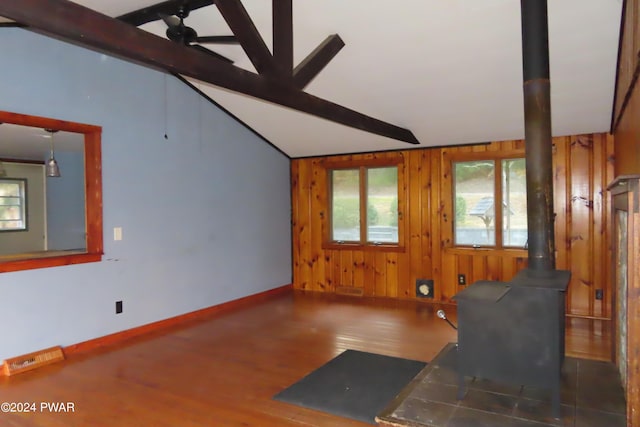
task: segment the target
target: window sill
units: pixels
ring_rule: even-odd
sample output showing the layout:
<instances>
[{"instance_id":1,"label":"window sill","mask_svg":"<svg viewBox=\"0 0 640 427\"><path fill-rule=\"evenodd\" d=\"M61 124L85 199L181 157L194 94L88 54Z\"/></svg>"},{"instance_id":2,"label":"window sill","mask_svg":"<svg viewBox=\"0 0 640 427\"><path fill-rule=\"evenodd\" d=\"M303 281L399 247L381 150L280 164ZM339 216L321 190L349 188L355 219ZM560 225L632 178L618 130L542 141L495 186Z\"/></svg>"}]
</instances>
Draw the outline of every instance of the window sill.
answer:
<instances>
[{"instance_id":1,"label":"window sill","mask_svg":"<svg viewBox=\"0 0 640 427\"><path fill-rule=\"evenodd\" d=\"M500 248L482 247L478 248L468 247L450 247L444 249L444 254L461 255L475 255L494 256L518 258L526 258L528 254L527 250L523 249L509 248Z\"/></svg>"},{"instance_id":2,"label":"window sill","mask_svg":"<svg viewBox=\"0 0 640 427\"><path fill-rule=\"evenodd\" d=\"M87 253L83 251L45 251L41 252L25 254L9 255L0 256L0 272L8 272L44 268L101 261L102 257L102 253Z\"/></svg>"},{"instance_id":3,"label":"window sill","mask_svg":"<svg viewBox=\"0 0 640 427\"><path fill-rule=\"evenodd\" d=\"M333 242L323 243L322 249L327 250L343 250L360 251L383 252L405 252L405 248L399 245L381 244L376 245L370 244L365 245L358 243L349 243L347 242L340 244Z\"/></svg>"}]
</instances>

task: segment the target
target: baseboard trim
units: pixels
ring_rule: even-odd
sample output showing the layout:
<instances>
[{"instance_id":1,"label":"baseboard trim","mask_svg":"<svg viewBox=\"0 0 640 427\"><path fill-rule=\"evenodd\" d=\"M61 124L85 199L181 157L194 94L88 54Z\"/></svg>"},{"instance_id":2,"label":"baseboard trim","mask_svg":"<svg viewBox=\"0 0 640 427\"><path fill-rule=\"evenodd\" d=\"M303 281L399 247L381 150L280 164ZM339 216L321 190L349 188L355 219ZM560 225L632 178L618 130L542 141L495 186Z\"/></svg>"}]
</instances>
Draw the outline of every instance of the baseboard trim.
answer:
<instances>
[{"instance_id":1,"label":"baseboard trim","mask_svg":"<svg viewBox=\"0 0 640 427\"><path fill-rule=\"evenodd\" d=\"M140 326L64 347L63 350L65 356L77 355L100 347L104 347L116 344L126 340L166 329L192 321L205 319L213 315L239 308L292 291L292 284L288 284L283 286L234 300L181 315Z\"/></svg>"}]
</instances>

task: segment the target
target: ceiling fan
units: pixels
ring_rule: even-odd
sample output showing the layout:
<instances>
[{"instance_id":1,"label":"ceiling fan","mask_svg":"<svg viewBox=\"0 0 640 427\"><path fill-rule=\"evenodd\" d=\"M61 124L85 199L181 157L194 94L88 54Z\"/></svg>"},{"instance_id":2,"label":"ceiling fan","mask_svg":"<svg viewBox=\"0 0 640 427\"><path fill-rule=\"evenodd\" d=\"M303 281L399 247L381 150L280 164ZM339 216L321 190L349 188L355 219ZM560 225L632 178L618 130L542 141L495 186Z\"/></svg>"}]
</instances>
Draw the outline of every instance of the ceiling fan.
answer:
<instances>
[{"instance_id":1,"label":"ceiling fan","mask_svg":"<svg viewBox=\"0 0 640 427\"><path fill-rule=\"evenodd\" d=\"M158 14L167 26L166 35L169 40L195 48L230 63L234 62L228 58L202 46L200 44L212 43L219 44L237 44L238 42L234 35L205 36L198 36L197 32L192 28L184 24L184 19L188 17L190 12L183 4L178 9L176 15L172 15Z\"/></svg>"},{"instance_id":2,"label":"ceiling fan","mask_svg":"<svg viewBox=\"0 0 640 427\"><path fill-rule=\"evenodd\" d=\"M234 61L200 45L203 44L238 44L237 40L234 35L204 36L200 37L194 29L184 24L184 21L193 10L215 4L212 0L169 0L164 2L137 10L118 17L117 19L128 23L135 26L139 26L149 22L156 21L162 19L167 26L166 35L169 40L189 46L230 63Z\"/></svg>"}]
</instances>

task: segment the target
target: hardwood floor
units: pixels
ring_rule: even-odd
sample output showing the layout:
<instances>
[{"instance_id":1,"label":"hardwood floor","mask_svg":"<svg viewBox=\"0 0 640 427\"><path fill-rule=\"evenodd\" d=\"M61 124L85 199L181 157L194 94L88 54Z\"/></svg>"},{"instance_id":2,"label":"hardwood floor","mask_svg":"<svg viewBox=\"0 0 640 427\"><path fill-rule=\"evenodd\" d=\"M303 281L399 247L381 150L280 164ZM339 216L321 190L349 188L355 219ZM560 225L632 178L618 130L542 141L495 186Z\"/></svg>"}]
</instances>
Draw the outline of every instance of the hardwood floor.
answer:
<instances>
[{"instance_id":1,"label":"hardwood floor","mask_svg":"<svg viewBox=\"0 0 640 427\"><path fill-rule=\"evenodd\" d=\"M430 361L447 343L456 341L456 332L434 314L440 306L422 302L383 300L315 294L290 293L265 300L255 305L217 314L208 319L193 322L108 347L72 356L64 362L27 373L0 378L0 402L36 403L35 413L0 413L0 425L15 427L152 426L156 427L227 426L366 426L366 424L302 408L273 400L272 396L348 348L352 349L425 361ZM582 358L591 353L600 358L609 351L608 335L600 333L586 338L591 329L570 325L567 334L567 354L578 352ZM66 413L41 411L41 402L71 402L75 411ZM451 320L455 322L455 306L443 306Z\"/></svg>"}]
</instances>

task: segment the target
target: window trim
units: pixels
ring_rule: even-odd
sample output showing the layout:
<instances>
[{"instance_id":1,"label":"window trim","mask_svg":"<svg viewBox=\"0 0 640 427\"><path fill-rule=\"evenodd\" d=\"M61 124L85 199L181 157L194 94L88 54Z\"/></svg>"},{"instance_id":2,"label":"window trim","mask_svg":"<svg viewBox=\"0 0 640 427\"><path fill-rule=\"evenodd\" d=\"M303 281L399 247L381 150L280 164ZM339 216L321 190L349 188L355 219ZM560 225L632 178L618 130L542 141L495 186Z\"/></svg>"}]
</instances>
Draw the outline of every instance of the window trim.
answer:
<instances>
[{"instance_id":1,"label":"window trim","mask_svg":"<svg viewBox=\"0 0 640 427\"><path fill-rule=\"evenodd\" d=\"M382 158L375 157L357 160L327 159L322 161L326 176L327 200L326 209L327 215L322 215L325 230L322 248L333 250L359 250L389 252L404 252L404 223L405 197L403 192L404 184L404 157L400 152L394 155ZM366 242L366 235L367 231L366 222L367 217L366 212L367 206L366 199L366 170L371 169L397 166L398 228L398 243L380 242ZM347 170L345 169L359 170L360 182L360 194L365 196L360 198L360 241L347 241L340 243L332 239L332 221L333 201L331 175L331 171L336 170Z\"/></svg>"},{"instance_id":2,"label":"window trim","mask_svg":"<svg viewBox=\"0 0 640 427\"><path fill-rule=\"evenodd\" d=\"M21 182L23 186L23 194L20 196L21 202L20 206L22 207L23 217L22 219L24 224L24 228L18 228L8 229L0 228L0 233L15 232L24 232L29 230L28 215L28 203L27 198L28 190L27 179L21 178L4 177L0 179L0 181L12 181Z\"/></svg>"},{"instance_id":3,"label":"window trim","mask_svg":"<svg viewBox=\"0 0 640 427\"><path fill-rule=\"evenodd\" d=\"M101 141L102 127L98 126L42 117L9 112L0 110L0 122L42 128L48 128L84 134L85 193L86 243L86 250L80 253L62 254L55 252L37 257L30 255L24 256L20 254L0 257L0 273L25 270L101 261L103 253L103 225Z\"/></svg>"},{"instance_id":4,"label":"window trim","mask_svg":"<svg viewBox=\"0 0 640 427\"><path fill-rule=\"evenodd\" d=\"M451 220L452 234L451 249L466 251L498 251L515 254L526 253L526 249L513 246L503 246L503 210L502 161L512 159L525 159L525 153L524 149L517 149L500 152L492 152L462 153L451 157L449 163L451 174L451 196L452 222ZM499 209L495 216L495 245L491 246L478 246L456 243L456 228L455 205L456 194L455 171L455 163L473 162L471 161L490 161L494 162L494 201L498 195L496 210Z\"/></svg>"}]
</instances>

